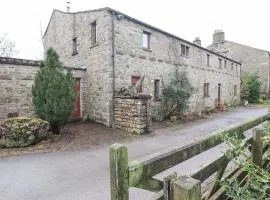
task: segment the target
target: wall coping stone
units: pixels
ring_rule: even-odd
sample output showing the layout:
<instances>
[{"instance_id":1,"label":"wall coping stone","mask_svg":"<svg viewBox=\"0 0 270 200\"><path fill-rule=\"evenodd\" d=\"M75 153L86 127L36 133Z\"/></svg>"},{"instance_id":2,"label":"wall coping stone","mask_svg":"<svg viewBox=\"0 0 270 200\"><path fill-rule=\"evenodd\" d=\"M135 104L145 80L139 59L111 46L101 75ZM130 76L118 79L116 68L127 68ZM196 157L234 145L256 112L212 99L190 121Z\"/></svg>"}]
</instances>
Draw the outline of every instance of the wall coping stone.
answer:
<instances>
[{"instance_id":1,"label":"wall coping stone","mask_svg":"<svg viewBox=\"0 0 270 200\"><path fill-rule=\"evenodd\" d=\"M124 99L150 99L153 97L151 95L147 94L138 94L135 96L116 96L113 98Z\"/></svg>"}]
</instances>

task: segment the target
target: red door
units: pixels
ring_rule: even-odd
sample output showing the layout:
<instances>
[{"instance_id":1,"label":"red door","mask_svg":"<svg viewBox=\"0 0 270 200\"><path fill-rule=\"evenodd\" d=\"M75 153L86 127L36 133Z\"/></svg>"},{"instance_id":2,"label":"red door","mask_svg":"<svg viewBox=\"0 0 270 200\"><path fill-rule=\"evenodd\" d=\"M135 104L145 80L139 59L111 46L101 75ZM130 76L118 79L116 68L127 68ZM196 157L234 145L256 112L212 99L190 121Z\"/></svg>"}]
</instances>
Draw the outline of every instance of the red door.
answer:
<instances>
[{"instance_id":1,"label":"red door","mask_svg":"<svg viewBox=\"0 0 270 200\"><path fill-rule=\"evenodd\" d=\"M75 90L76 94L75 105L74 110L72 114L72 118L80 118L80 80L81 79L77 78L75 80Z\"/></svg>"}]
</instances>

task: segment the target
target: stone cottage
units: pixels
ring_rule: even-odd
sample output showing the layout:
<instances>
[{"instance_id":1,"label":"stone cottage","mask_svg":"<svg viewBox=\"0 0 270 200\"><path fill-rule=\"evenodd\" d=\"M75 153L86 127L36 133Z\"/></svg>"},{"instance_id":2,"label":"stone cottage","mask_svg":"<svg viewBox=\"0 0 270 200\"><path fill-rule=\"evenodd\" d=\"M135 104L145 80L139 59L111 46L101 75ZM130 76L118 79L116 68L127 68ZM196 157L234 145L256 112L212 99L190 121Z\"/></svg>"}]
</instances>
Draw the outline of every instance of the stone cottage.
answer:
<instances>
[{"instance_id":1,"label":"stone cottage","mask_svg":"<svg viewBox=\"0 0 270 200\"><path fill-rule=\"evenodd\" d=\"M213 43L209 46L207 48L217 53L238 61L242 63L243 66L242 69L243 72L249 72L256 73L262 81L263 85L261 92L263 96L269 96L270 88L270 80L269 82L270 74L270 55L269 51L259 49L227 40L225 40L225 33L220 30L216 30L213 35ZM236 68L236 65L231 65L230 68Z\"/></svg>"},{"instance_id":2,"label":"stone cottage","mask_svg":"<svg viewBox=\"0 0 270 200\"><path fill-rule=\"evenodd\" d=\"M114 126L115 114L116 91L136 83L141 77L145 77L140 92L151 95L151 110L153 118L159 118L159 113L162 96L162 88L169 82L171 75L176 70L186 70L191 81L196 90L190 101L189 111L200 111L206 108L215 108L218 103L238 104L240 100L240 83L241 63L212 51L201 46L199 37L193 43L183 39L110 8L92 10L72 13L54 10L52 14L44 36L45 50L51 47L55 48L65 66L72 69L77 81L78 98L76 104L75 117L88 118L109 126ZM0 104L1 112L5 106L9 110L9 99L14 95L15 90L10 91L10 84L17 85L25 85L22 90L18 88L26 97L25 102L25 110L21 113L32 113L31 92L31 84L38 65L35 61L4 61L0 61L0 82L6 86L2 89L1 94L9 90L6 97L2 97ZM20 111L20 101L21 97L18 97L15 102L19 102L18 106L12 107ZM17 74L15 78L12 73ZM19 63L27 62L23 65ZM231 65L235 66L232 70ZM24 78L28 75L27 80Z\"/></svg>"}]
</instances>

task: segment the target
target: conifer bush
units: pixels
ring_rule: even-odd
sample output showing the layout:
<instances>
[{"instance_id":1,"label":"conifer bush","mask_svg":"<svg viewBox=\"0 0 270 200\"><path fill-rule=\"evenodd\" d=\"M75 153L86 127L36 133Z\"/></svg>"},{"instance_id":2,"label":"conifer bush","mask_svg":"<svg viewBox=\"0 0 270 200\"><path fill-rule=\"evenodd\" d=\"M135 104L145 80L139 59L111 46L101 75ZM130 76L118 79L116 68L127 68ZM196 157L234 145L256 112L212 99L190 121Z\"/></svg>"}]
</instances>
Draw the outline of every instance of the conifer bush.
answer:
<instances>
[{"instance_id":1,"label":"conifer bush","mask_svg":"<svg viewBox=\"0 0 270 200\"><path fill-rule=\"evenodd\" d=\"M45 60L41 62L40 67L35 77L34 84L32 88L33 102L35 110L36 115L42 119L47 121L50 123L51 129L54 134L59 134L61 125L65 124L68 120L74 108L75 100L75 93L74 80L70 71L71 70L65 70L62 63L59 61L59 57L54 49L50 48L47 52L47 55Z\"/></svg>"}]
</instances>

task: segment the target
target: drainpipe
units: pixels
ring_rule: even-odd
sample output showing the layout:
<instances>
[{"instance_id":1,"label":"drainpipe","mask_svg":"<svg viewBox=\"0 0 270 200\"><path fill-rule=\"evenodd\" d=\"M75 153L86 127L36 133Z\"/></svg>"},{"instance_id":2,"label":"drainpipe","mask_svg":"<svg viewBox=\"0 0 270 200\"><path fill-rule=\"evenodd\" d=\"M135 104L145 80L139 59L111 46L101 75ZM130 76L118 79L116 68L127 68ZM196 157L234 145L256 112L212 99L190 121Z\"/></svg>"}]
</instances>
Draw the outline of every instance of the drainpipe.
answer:
<instances>
[{"instance_id":1,"label":"drainpipe","mask_svg":"<svg viewBox=\"0 0 270 200\"><path fill-rule=\"evenodd\" d=\"M115 128L115 27L114 14L116 13L112 12L111 11L112 21L112 51L112 74L113 72L112 79L113 77L112 84L112 88L113 92L112 99L112 128Z\"/></svg>"}]
</instances>

